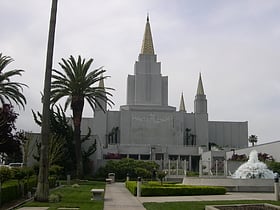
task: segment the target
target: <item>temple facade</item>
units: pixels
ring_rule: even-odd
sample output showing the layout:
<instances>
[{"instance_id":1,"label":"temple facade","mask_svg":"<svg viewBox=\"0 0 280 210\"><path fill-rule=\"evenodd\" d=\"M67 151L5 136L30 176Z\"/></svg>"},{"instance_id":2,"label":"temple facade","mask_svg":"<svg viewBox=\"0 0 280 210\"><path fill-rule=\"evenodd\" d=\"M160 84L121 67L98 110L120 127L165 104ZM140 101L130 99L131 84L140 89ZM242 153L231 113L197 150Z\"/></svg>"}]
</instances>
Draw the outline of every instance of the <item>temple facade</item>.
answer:
<instances>
[{"instance_id":1,"label":"temple facade","mask_svg":"<svg viewBox=\"0 0 280 210\"><path fill-rule=\"evenodd\" d=\"M93 159L97 167L103 164L106 159L116 159L127 157L142 160L153 160L158 162L162 169L167 168L166 164L170 164L170 160L175 160L184 161L185 166L185 170L195 171L199 171L199 162L202 153L208 151L210 144L229 149L243 148L248 147L248 122L240 122L208 121L207 100L203 85L201 74L198 74L198 80L197 91L194 100L194 112L187 112L185 108L183 93L178 109L168 105L168 76L163 76L161 70L161 64L157 59L154 49L149 17L147 17L141 51L134 65L134 73L127 76L127 101L125 105L120 106L119 111L107 111L104 113L101 108L97 108L93 118L83 118L82 123L82 133L87 133L89 126L94 134L92 138L97 142L97 151ZM101 101L104 110L107 110L107 104ZM104 81L101 81L99 85L104 87Z\"/></svg>"}]
</instances>

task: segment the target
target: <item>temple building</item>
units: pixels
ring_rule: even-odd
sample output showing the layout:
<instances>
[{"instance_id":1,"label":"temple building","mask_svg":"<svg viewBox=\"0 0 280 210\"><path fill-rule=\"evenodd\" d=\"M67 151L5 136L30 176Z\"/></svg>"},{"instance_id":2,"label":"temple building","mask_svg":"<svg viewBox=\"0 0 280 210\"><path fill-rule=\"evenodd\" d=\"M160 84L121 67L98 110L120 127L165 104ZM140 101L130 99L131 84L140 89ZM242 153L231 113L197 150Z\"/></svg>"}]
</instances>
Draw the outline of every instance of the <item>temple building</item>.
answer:
<instances>
[{"instance_id":1,"label":"temple building","mask_svg":"<svg viewBox=\"0 0 280 210\"><path fill-rule=\"evenodd\" d=\"M199 162L202 153L209 151L209 144L231 149L242 148L248 147L248 122L208 121L207 100L203 85L202 76L199 72L197 89L194 100L194 111L190 112L185 109L183 92L178 110L174 107L168 105L168 76L163 76L161 70L161 64L157 59L154 48L149 17L147 17L141 51L134 65L134 73L127 76L127 101L125 105L121 105L119 111L112 111L107 109L106 103L100 102L105 110L109 110L104 113L101 108L97 108L93 118L83 118L82 123L82 133L86 134L89 126L94 134L93 139L97 140L97 151L94 155L95 166L99 167L108 159L116 159L126 157L142 160L154 160L159 163L162 169L166 168L166 164L170 164L170 160L175 160L184 161L185 165L185 170L195 171L199 171ZM99 85L104 88L104 81L101 81Z\"/></svg>"}]
</instances>

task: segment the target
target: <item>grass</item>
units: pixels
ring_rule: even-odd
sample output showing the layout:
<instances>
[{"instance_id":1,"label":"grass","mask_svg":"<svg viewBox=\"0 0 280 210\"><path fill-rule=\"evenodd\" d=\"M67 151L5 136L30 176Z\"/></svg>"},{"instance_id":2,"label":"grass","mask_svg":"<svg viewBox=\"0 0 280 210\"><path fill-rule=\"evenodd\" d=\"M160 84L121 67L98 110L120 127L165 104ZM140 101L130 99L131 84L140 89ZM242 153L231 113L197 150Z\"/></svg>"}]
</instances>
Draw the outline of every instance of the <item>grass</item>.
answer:
<instances>
[{"instance_id":1,"label":"grass","mask_svg":"<svg viewBox=\"0 0 280 210\"><path fill-rule=\"evenodd\" d=\"M181 209L188 210L204 210L206 205L219 205L238 204L244 204L263 203L269 203L271 204L280 206L280 201L276 201L256 200L242 200L240 201L203 201L175 202L169 202L157 203L153 202L145 203L143 204L146 209L149 210L183 210Z\"/></svg>"},{"instance_id":2,"label":"grass","mask_svg":"<svg viewBox=\"0 0 280 210\"><path fill-rule=\"evenodd\" d=\"M49 210L53 210L58 208L61 207L78 207L82 210L92 210L90 209L98 210L102 210L104 206L104 201L102 200L91 200L92 195L90 191L93 188L99 188L104 189L105 187L105 183L103 182L94 182L90 181L79 185L81 186L76 188L75 188L71 186L64 186L51 192L50 194L59 194L63 195L61 201L56 203L36 202L35 201L27 203L22 206L37 207L50 207Z\"/></svg>"}]
</instances>

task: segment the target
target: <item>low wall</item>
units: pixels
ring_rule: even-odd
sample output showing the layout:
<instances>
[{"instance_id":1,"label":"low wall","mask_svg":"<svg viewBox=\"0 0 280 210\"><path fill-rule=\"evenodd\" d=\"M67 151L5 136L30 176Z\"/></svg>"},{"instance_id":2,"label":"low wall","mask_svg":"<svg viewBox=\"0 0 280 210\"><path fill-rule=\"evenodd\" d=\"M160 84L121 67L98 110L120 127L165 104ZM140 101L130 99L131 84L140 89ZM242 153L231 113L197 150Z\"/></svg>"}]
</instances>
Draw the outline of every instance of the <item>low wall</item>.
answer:
<instances>
[{"instance_id":1,"label":"low wall","mask_svg":"<svg viewBox=\"0 0 280 210\"><path fill-rule=\"evenodd\" d=\"M200 185L211 186L221 186L226 187L227 191L234 192L274 192L274 180L272 179L242 179L222 178L215 177L207 178L206 178L184 177L186 178L183 179L183 184L188 185L195 185L202 186Z\"/></svg>"}]
</instances>

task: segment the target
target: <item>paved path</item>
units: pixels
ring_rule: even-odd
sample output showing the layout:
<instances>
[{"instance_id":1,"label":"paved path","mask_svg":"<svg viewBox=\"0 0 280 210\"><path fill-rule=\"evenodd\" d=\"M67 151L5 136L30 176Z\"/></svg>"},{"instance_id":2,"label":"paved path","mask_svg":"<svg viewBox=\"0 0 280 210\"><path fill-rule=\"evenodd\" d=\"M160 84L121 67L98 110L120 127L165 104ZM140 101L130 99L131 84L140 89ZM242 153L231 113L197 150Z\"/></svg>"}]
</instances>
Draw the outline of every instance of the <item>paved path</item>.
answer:
<instances>
[{"instance_id":1,"label":"paved path","mask_svg":"<svg viewBox=\"0 0 280 210\"><path fill-rule=\"evenodd\" d=\"M125 183L114 183L110 184L106 184L106 187L104 201L104 210L125 210L123 209L132 210L145 210L145 209L140 201L127 190L124 184Z\"/></svg>"}]
</instances>

